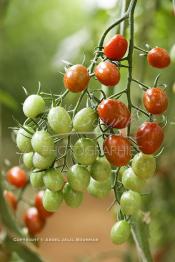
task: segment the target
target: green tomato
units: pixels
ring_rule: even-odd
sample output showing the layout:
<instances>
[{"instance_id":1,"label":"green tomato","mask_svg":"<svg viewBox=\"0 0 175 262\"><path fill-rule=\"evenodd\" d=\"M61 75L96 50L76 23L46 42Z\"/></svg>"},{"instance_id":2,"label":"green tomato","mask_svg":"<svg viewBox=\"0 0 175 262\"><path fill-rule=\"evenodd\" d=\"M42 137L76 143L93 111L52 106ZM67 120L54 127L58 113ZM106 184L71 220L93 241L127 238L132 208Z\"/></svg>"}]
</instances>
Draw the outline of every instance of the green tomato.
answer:
<instances>
[{"instance_id":1,"label":"green tomato","mask_svg":"<svg viewBox=\"0 0 175 262\"><path fill-rule=\"evenodd\" d=\"M87 138L80 138L75 144L73 148L73 153L76 161L81 164L84 165L90 165L94 163L98 155L97 144L94 140Z\"/></svg>"},{"instance_id":2,"label":"green tomato","mask_svg":"<svg viewBox=\"0 0 175 262\"><path fill-rule=\"evenodd\" d=\"M66 183L63 189L63 196L65 201L67 205L73 208L75 208L79 207L82 202L83 198L83 193L81 192L74 191L68 183Z\"/></svg>"},{"instance_id":3,"label":"green tomato","mask_svg":"<svg viewBox=\"0 0 175 262\"><path fill-rule=\"evenodd\" d=\"M107 178L111 176L111 167L110 163L106 160L106 158L102 157L104 158L99 158L94 162L90 168L90 172L92 177L96 180L99 181L103 181L107 179Z\"/></svg>"},{"instance_id":4,"label":"green tomato","mask_svg":"<svg viewBox=\"0 0 175 262\"><path fill-rule=\"evenodd\" d=\"M53 163L56 157L55 153L54 152L50 152L52 153L49 156L45 157L44 157L37 153L34 153L33 158L33 166L38 169L47 169L52 166Z\"/></svg>"},{"instance_id":5,"label":"green tomato","mask_svg":"<svg viewBox=\"0 0 175 262\"><path fill-rule=\"evenodd\" d=\"M44 193L42 201L43 203L44 208L48 211L51 212L56 212L59 207L61 204L63 200L63 193L61 191L53 192L48 189L46 189Z\"/></svg>"},{"instance_id":6,"label":"green tomato","mask_svg":"<svg viewBox=\"0 0 175 262\"><path fill-rule=\"evenodd\" d=\"M126 189L130 189L137 192L141 192L143 188L145 185L145 181L137 176L135 174L132 168L129 168L125 170L122 177L122 182L124 186Z\"/></svg>"},{"instance_id":7,"label":"green tomato","mask_svg":"<svg viewBox=\"0 0 175 262\"><path fill-rule=\"evenodd\" d=\"M22 127L18 130L16 138L16 142L17 146L21 152L25 153L30 152L34 149L32 149L31 141L31 137L33 136L30 134L35 132L34 131L31 127L28 126L24 126L24 127L26 130L23 129ZM27 131L26 131L27 129L30 132L29 134Z\"/></svg>"},{"instance_id":8,"label":"green tomato","mask_svg":"<svg viewBox=\"0 0 175 262\"><path fill-rule=\"evenodd\" d=\"M49 133L46 131L42 130L40 131L36 131L34 135L33 134L31 142L32 144L33 150L39 154L43 156L47 156L50 155L51 152L54 151L54 143L53 139Z\"/></svg>"},{"instance_id":9,"label":"green tomato","mask_svg":"<svg viewBox=\"0 0 175 262\"><path fill-rule=\"evenodd\" d=\"M52 191L57 191L61 190L64 184L64 179L60 171L57 169L52 168L47 171L46 172L44 177L43 180L46 187L47 188Z\"/></svg>"},{"instance_id":10,"label":"green tomato","mask_svg":"<svg viewBox=\"0 0 175 262\"><path fill-rule=\"evenodd\" d=\"M44 177L45 172L31 172L30 177L30 181L33 188L35 188L40 189L44 187L43 177Z\"/></svg>"},{"instance_id":11,"label":"green tomato","mask_svg":"<svg viewBox=\"0 0 175 262\"><path fill-rule=\"evenodd\" d=\"M120 201L120 205L122 210L124 214L129 215L133 215L140 209L142 204L142 200L140 194L131 190L124 192L121 197Z\"/></svg>"},{"instance_id":12,"label":"green tomato","mask_svg":"<svg viewBox=\"0 0 175 262\"><path fill-rule=\"evenodd\" d=\"M72 121L69 114L68 113L63 107L59 106L58 106L50 109L48 116L48 122L53 131L57 134L66 134L70 132L71 132L72 128Z\"/></svg>"},{"instance_id":13,"label":"green tomato","mask_svg":"<svg viewBox=\"0 0 175 262\"><path fill-rule=\"evenodd\" d=\"M78 132L88 132L92 131L96 128L98 119L97 114L95 110L91 108L83 108L76 114L73 120L73 125L74 129Z\"/></svg>"},{"instance_id":14,"label":"green tomato","mask_svg":"<svg viewBox=\"0 0 175 262\"><path fill-rule=\"evenodd\" d=\"M156 168L156 160L153 155L149 155L141 153L139 153L135 155L132 161L132 168L136 175L141 178L146 179L151 177L155 174Z\"/></svg>"},{"instance_id":15,"label":"green tomato","mask_svg":"<svg viewBox=\"0 0 175 262\"><path fill-rule=\"evenodd\" d=\"M107 180L103 181L100 182L95 180L92 177L90 180L89 187L88 185L87 191L93 196L97 198L103 198L107 196L111 190L111 178L110 176Z\"/></svg>"},{"instance_id":16,"label":"green tomato","mask_svg":"<svg viewBox=\"0 0 175 262\"><path fill-rule=\"evenodd\" d=\"M111 230L110 237L111 235L111 239L114 244L120 244L125 243L128 239L130 235L131 231L131 230L130 226L128 222L124 220L122 220L117 222L113 225L113 226Z\"/></svg>"},{"instance_id":17,"label":"green tomato","mask_svg":"<svg viewBox=\"0 0 175 262\"><path fill-rule=\"evenodd\" d=\"M86 190L89 184L90 180L90 174L88 170L84 167L77 164L75 165L73 165L69 171L68 170L67 177L68 181L73 190L82 192Z\"/></svg>"},{"instance_id":18,"label":"green tomato","mask_svg":"<svg viewBox=\"0 0 175 262\"><path fill-rule=\"evenodd\" d=\"M122 166L122 168L121 166L119 170L118 177L119 181L122 181L122 177L124 173L124 172L127 168L127 166Z\"/></svg>"},{"instance_id":19,"label":"green tomato","mask_svg":"<svg viewBox=\"0 0 175 262\"><path fill-rule=\"evenodd\" d=\"M33 167L33 152L28 152L30 153L24 153L23 156L23 162L25 166L29 169L32 169Z\"/></svg>"},{"instance_id":20,"label":"green tomato","mask_svg":"<svg viewBox=\"0 0 175 262\"><path fill-rule=\"evenodd\" d=\"M37 117L37 116L45 111L45 103L42 97L38 95L32 95L28 96L24 102L23 107L23 111L26 117L31 118L33 118Z\"/></svg>"}]
</instances>

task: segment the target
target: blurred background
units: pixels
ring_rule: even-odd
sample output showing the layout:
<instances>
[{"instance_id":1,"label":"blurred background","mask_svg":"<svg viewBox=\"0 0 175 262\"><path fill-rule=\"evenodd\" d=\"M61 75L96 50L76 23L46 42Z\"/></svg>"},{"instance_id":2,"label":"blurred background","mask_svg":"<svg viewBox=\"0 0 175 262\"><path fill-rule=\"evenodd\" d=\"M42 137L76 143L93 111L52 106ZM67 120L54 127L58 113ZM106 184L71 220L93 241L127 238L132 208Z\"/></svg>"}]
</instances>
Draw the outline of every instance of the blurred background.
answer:
<instances>
[{"instance_id":1,"label":"blurred background","mask_svg":"<svg viewBox=\"0 0 175 262\"><path fill-rule=\"evenodd\" d=\"M17 150L8 127L15 126L12 115L22 123L24 119L21 108L22 103L25 98L25 94L22 87L26 88L30 94L37 91L39 80L43 91L51 91L58 94L64 90L62 76L59 72L64 72L63 59L75 63L82 63L85 59L85 65L89 65L90 61L93 57L93 52L104 29L120 16L122 0L69 0L65 1L57 0L0 0L0 143L0 152L1 168L8 159L12 165L18 165L19 161L16 154ZM150 232L151 242L151 247L157 261L173 262L175 257L175 175L175 128L175 115L174 111L175 91L175 14L172 1L166 0L148 0L146 1L138 1L135 17L135 40L138 46L144 47L146 42L153 47L157 45L167 49L171 54L172 62L170 67L161 72L160 83L167 83L167 91L169 98L169 109L167 113L168 124L166 128L166 138L164 151L159 160L157 176L150 182L151 193L146 204L151 213L151 228ZM132 245L116 247L110 243L109 232L114 220L115 210L111 212L106 211L113 199L112 195L104 200L97 200L87 195L83 204L77 211L64 206L48 221L47 225L41 235L49 237L98 237L98 242L80 243L42 243L38 250L41 255L49 262L64 261L64 262L79 261L137 261ZM150 67L145 63L145 59L136 53L134 65L134 74L135 78L151 86L159 71ZM132 94L137 103L141 103L141 92L139 88L133 85ZM75 103L78 95L68 95L66 103ZM121 82L118 89L125 85L125 72L123 69ZM93 87L99 86L94 80Z\"/></svg>"}]
</instances>

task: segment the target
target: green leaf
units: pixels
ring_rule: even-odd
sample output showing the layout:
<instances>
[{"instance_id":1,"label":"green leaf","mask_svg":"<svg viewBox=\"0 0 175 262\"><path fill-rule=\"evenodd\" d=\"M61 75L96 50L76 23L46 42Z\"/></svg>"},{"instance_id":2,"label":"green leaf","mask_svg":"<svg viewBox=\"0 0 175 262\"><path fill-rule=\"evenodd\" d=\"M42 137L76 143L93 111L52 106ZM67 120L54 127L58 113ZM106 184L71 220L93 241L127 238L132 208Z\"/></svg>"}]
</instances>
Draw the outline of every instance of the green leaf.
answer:
<instances>
[{"instance_id":1,"label":"green leaf","mask_svg":"<svg viewBox=\"0 0 175 262\"><path fill-rule=\"evenodd\" d=\"M153 261L152 258L149 245L149 228L147 224L143 222L141 218L139 217L135 218L132 218L132 232L133 238L136 244L137 249L140 259L140 261L145 262L151 262Z\"/></svg>"},{"instance_id":2,"label":"green leaf","mask_svg":"<svg viewBox=\"0 0 175 262\"><path fill-rule=\"evenodd\" d=\"M14 216L9 208L10 207L8 207L3 195L2 175L0 172L0 217L2 222L8 229L12 231L19 236L24 237L24 235L22 231L17 224L17 222Z\"/></svg>"},{"instance_id":3,"label":"green leaf","mask_svg":"<svg viewBox=\"0 0 175 262\"><path fill-rule=\"evenodd\" d=\"M6 246L9 251L17 253L17 254L21 259L20 262L21 262L21 260L27 262L43 262L43 261L39 256L38 254L31 250L26 246L25 246L20 242L16 242L14 241L7 235L5 239L4 240L3 244Z\"/></svg>"},{"instance_id":4,"label":"green leaf","mask_svg":"<svg viewBox=\"0 0 175 262\"><path fill-rule=\"evenodd\" d=\"M18 108L18 104L14 98L8 93L5 91L1 89L0 90L0 104L4 105L9 108L16 111Z\"/></svg>"}]
</instances>

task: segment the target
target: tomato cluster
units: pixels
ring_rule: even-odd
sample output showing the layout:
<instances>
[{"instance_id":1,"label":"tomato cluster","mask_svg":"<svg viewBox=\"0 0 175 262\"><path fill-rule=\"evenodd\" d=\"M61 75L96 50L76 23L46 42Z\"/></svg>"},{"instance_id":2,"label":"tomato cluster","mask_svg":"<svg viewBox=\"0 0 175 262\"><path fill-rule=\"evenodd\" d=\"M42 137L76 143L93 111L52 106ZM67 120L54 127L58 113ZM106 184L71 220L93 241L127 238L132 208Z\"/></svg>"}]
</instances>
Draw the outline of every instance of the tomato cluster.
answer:
<instances>
[{"instance_id":1,"label":"tomato cluster","mask_svg":"<svg viewBox=\"0 0 175 262\"><path fill-rule=\"evenodd\" d=\"M83 195L85 191L97 198L103 198L111 191L113 183L119 179L122 193L118 200L123 220L117 222L111 229L111 238L113 243L120 244L126 241L129 237L131 229L129 217L137 214L142 207L142 200L141 193L148 179L154 175L156 168L155 154L161 147L164 136L163 130L158 123L152 121L152 114L157 115L165 112L168 105L168 99L164 90L157 86L146 90L143 97L143 103L147 111L145 114L149 115L149 119L140 125L136 131L136 135L134 139L124 134L126 129L130 130L132 120L131 113L132 103L125 104L117 96L98 98L87 89L91 76L108 87L115 87L119 82L121 77L120 72L120 67L128 48L128 41L121 35L116 35L104 45L102 59L92 72L83 65L79 64L68 67L64 75L64 85L67 90L76 93L82 92L74 109L69 111L64 108L62 102L68 91L61 95L55 95L40 92L36 95L29 95L23 103L23 112L27 118L25 122L18 130L16 137L16 143L18 148L23 155L23 163L30 171L30 182L33 187L40 190L35 199L35 206L26 211L24 221L31 234L37 234L44 226L46 218L53 214L60 206L63 201L71 208L78 208L83 200ZM170 62L167 52L160 48L153 48L147 55L148 63L155 67L161 68L168 66ZM24 173L20 172L20 180L16 174L18 170L12 170L7 173L7 180L17 187L24 187L27 180ZM91 105L77 111L84 94L91 101ZM93 137L100 130L101 135ZM98 137L102 138L102 145L101 145ZM123 93L127 94L127 88Z\"/></svg>"}]
</instances>

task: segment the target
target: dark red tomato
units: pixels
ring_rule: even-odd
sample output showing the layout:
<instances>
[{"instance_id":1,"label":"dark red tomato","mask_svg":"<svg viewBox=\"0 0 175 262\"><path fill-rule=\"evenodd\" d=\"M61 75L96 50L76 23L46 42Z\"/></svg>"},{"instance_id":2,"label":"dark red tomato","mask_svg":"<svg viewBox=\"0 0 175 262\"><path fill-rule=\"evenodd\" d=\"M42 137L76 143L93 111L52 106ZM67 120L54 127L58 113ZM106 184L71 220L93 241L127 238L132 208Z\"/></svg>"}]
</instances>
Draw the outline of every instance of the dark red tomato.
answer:
<instances>
[{"instance_id":1,"label":"dark red tomato","mask_svg":"<svg viewBox=\"0 0 175 262\"><path fill-rule=\"evenodd\" d=\"M17 207L17 200L16 196L11 192L6 190L4 192L3 191L4 197L7 202L11 208L15 211L16 211Z\"/></svg>"},{"instance_id":2,"label":"dark red tomato","mask_svg":"<svg viewBox=\"0 0 175 262\"><path fill-rule=\"evenodd\" d=\"M164 68L169 66L170 62L170 57L168 53L165 49L157 47L155 48L154 48L148 52L147 59L148 63L152 66L158 68Z\"/></svg>"},{"instance_id":3,"label":"dark red tomato","mask_svg":"<svg viewBox=\"0 0 175 262\"><path fill-rule=\"evenodd\" d=\"M147 154L152 154L156 152L160 147L162 143L164 138L164 134L163 130L157 123L153 122L144 122L138 129L136 135L136 140L140 150L144 153Z\"/></svg>"},{"instance_id":4,"label":"dark red tomato","mask_svg":"<svg viewBox=\"0 0 175 262\"><path fill-rule=\"evenodd\" d=\"M115 86L119 81L120 79L120 73L118 68L113 64L110 62L106 61L98 64L95 70L95 75L99 81L100 82L105 85L111 87Z\"/></svg>"},{"instance_id":5,"label":"dark red tomato","mask_svg":"<svg viewBox=\"0 0 175 262\"><path fill-rule=\"evenodd\" d=\"M126 166L130 160L131 158L131 145L128 139L120 135L111 135L105 139L103 146L104 153L108 161L114 166Z\"/></svg>"},{"instance_id":6,"label":"dark red tomato","mask_svg":"<svg viewBox=\"0 0 175 262\"><path fill-rule=\"evenodd\" d=\"M156 88L151 88L147 90L144 94L143 100L145 108L146 108L149 113L154 114L160 114L167 110L168 104L168 98L165 92L161 88L155 87Z\"/></svg>"},{"instance_id":7,"label":"dark red tomato","mask_svg":"<svg viewBox=\"0 0 175 262\"><path fill-rule=\"evenodd\" d=\"M99 116L102 121L107 125L111 126L111 127L120 129L124 128L129 124L130 120L130 113L126 105L122 102L118 100L114 99L104 99L106 100L102 100L102 102L98 105L97 110Z\"/></svg>"},{"instance_id":8,"label":"dark red tomato","mask_svg":"<svg viewBox=\"0 0 175 262\"><path fill-rule=\"evenodd\" d=\"M69 68L66 72L64 76L64 85L69 91L77 93L82 91L85 89L86 89L90 79L87 68L80 64L78 64Z\"/></svg>"},{"instance_id":9,"label":"dark red tomato","mask_svg":"<svg viewBox=\"0 0 175 262\"><path fill-rule=\"evenodd\" d=\"M42 200L44 193L44 191L39 191L36 196L35 199L35 206L38 210L39 214L41 217L42 218L44 219L51 216L51 215L55 213L46 211L44 207L43 206Z\"/></svg>"},{"instance_id":10,"label":"dark red tomato","mask_svg":"<svg viewBox=\"0 0 175 262\"><path fill-rule=\"evenodd\" d=\"M123 35L118 34L113 37L105 44L104 48L104 52L105 56L109 58L109 59L116 60L121 60L125 54L127 50L128 44L127 40L122 36Z\"/></svg>"},{"instance_id":11,"label":"dark red tomato","mask_svg":"<svg viewBox=\"0 0 175 262\"><path fill-rule=\"evenodd\" d=\"M33 207L29 208L26 212L24 216L24 222L26 226L28 229L28 230L31 235L35 235L41 232L44 227L45 223L45 220L40 217L42 216L40 216L38 211L37 208Z\"/></svg>"},{"instance_id":12,"label":"dark red tomato","mask_svg":"<svg viewBox=\"0 0 175 262\"><path fill-rule=\"evenodd\" d=\"M7 171L6 177L8 182L12 185L13 185L19 188L23 188L26 185L27 181L27 175L25 171L19 167L17 166L14 167Z\"/></svg>"}]
</instances>

